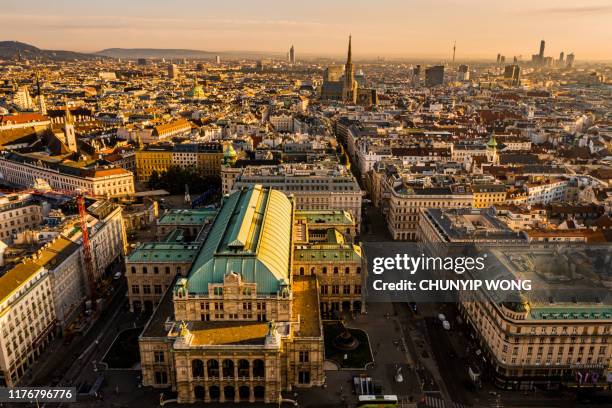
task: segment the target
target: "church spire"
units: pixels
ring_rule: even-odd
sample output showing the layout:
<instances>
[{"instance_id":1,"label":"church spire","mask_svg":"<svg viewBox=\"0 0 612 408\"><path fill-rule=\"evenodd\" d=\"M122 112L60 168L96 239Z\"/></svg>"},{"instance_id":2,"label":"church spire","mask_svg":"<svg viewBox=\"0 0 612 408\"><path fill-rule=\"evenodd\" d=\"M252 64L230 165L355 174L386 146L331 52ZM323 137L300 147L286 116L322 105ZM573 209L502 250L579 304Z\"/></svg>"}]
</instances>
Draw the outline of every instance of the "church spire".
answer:
<instances>
[{"instance_id":1,"label":"church spire","mask_svg":"<svg viewBox=\"0 0 612 408\"><path fill-rule=\"evenodd\" d=\"M66 99L65 104L65 123L70 125L74 124L74 121L72 115L68 106L68 102Z\"/></svg>"},{"instance_id":2,"label":"church spire","mask_svg":"<svg viewBox=\"0 0 612 408\"><path fill-rule=\"evenodd\" d=\"M352 62L352 57L351 40L352 36L350 34L349 36L348 53L347 60L347 64L351 64Z\"/></svg>"}]
</instances>

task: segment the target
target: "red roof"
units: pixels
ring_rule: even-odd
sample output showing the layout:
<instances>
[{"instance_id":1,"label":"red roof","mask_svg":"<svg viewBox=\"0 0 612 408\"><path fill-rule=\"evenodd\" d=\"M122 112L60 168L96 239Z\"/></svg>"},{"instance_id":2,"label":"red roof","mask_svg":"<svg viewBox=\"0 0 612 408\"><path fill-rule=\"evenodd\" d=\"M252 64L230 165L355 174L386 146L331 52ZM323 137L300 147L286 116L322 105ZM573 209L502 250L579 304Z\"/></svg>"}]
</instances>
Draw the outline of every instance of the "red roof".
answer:
<instances>
[{"instance_id":1,"label":"red roof","mask_svg":"<svg viewBox=\"0 0 612 408\"><path fill-rule=\"evenodd\" d=\"M45 116L37 113L20 113L22 114L10 115L0 115L0 125L15 124L44 121L49 119Z\"/></svg>"}]
</instances>

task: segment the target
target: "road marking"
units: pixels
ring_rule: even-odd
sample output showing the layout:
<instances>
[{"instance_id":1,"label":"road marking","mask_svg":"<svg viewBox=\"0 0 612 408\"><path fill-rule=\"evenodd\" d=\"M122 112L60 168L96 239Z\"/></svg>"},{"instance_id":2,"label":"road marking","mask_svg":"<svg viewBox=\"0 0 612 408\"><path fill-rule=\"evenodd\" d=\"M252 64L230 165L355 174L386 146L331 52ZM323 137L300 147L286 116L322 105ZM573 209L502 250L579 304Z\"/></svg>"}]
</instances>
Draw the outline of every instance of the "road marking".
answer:
<instances>
[{"instance_id":1,"label":"road marking","mask_svg":"<svg viewBox=\"0 0 612 408\"><path fill-rule=\"evenodd\" d=\"M443 400L444 399L437 398L427 395L426 394L424 403L426 407L437 408L468 408L464 405L456 402Z\"/></svg>"}]
</instances>

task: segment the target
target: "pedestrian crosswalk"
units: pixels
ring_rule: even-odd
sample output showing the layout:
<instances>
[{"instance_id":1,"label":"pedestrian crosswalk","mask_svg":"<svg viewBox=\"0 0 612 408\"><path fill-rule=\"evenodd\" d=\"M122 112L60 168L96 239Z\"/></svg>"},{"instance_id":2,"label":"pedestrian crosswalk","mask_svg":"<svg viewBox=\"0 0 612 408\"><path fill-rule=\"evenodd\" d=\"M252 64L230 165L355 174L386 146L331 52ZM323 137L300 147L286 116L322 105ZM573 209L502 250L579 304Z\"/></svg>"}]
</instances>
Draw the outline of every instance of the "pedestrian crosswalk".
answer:
<instances>
[{"instance_id":1,"label":"pedestrian crosswalk","mask_svg":"<svg viewBox=\"0 0 612 408\"><path fill-rule=\"evenodd\" d=\"M423 402L421 406L429 408L469 408L464 405L460 403L449 401L443 399L428 395L426 395Z\"/></svg>"}]
</instances>

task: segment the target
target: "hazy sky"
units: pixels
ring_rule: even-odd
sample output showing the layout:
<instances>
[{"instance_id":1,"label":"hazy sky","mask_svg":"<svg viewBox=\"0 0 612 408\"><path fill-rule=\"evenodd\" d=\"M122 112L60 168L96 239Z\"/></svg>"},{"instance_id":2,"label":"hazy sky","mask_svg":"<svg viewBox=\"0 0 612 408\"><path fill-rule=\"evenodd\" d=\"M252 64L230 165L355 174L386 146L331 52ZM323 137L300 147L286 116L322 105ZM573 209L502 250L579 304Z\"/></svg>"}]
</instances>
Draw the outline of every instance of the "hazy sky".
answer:
<instances>
[{"instance_id":1,"label":"hazy sky","mask_svg":"<svg viewBox=\"0 0 612 408\"><path fill-rule=\"evenodd\" d=\"M327 0L95 0L2 0L0 12L0 40L19 40L42 48L93 51L113 47L189 48L214 51L241 50L284 52L294 43L297 54L341 55L345 52L348 33L353 35L355 58L377 56L451 58L453 41L457 40L457 58L493 57L499 52L510 58L514 55L521 55L525 58L538 51L540 39L547 41L546 54L556 58L560 51L574 52L578 59L599 59L612 60L612 0Z\"/></svg>"}]
</instances>

